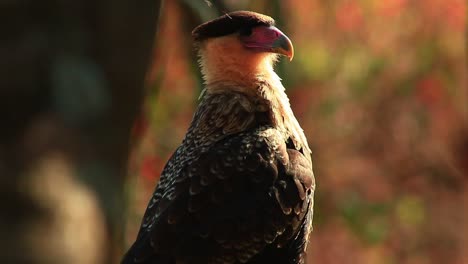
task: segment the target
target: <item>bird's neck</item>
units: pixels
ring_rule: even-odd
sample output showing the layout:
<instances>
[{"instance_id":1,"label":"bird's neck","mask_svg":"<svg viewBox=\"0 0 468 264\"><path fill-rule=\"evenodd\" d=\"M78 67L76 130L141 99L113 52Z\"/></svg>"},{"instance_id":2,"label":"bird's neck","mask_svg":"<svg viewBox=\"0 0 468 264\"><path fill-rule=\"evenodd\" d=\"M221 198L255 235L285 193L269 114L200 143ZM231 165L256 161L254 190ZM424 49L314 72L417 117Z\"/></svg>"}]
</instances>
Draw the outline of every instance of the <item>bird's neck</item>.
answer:
<instances>
[{"instance_id":1,"label":"bird's neck","mask_svg":"<svg viewBox=\"0 0 468 264\"><path fill-rule=\"evenodd\" d=\"M308 150L307 142L303 132L291 109L289 101L284 88L279 77L272 70L269 72L265 72L261 75L257 75L253 80L248 81L235 79L225 79L221 81L207 84L204 98L211 102L215 97L223 96L230 99L224 102L220 101L222 105L218 105L219 108L230 109L232 104L240 108L248 114L245 115L229 115L223 114L224 117L233 119L233 121L226 122L226 124L239 123L243 124L244 128L254 127L260 125L268 125L276 128L284 132L284 134L292 139L296 146ZM261 121L257 120L258 116L262 117L265 116L266 120L262 119ZM249 125L245 122L253 122ZM243 118L247 120L237 120Z\"/></svg>"},{"instance_id":2,"label":"bird's neck","mask_svg":"<svg viewBox=\"0 0 468 264\"><path fill-rule=\"evenodd\" d=\"M310 152L305 135L296 118L291 108L289 100L285 92L285 89L281 82L281 80L275 73L274 76L270 76L265 80L263 85L259 86L259 96L269 102L269 107L271 115L272 124L280 130L284 131L294 143L297 148L301 148L306 152Z\"/></svg>"},{"instance_id":3,"label":"bird's neck","mask_svg":"<svg viewBox=\"0 0 468 264\"><path fill-rule=\"evenodd\" d=\"M237 86L252 90L255 89L255 86L259 77L268 78L271 76L277 77L273 69L273 65L276 60L277 56L276 54L263 53L254 54L238 52L234 50L231 54L223 54L223 56L219 56L219 51L217 52L212 50L209 52L202 52L202 54L199 61L204 81L207 88L215 89L227 83L236 84Z\"/></svg>"}]
</instances>

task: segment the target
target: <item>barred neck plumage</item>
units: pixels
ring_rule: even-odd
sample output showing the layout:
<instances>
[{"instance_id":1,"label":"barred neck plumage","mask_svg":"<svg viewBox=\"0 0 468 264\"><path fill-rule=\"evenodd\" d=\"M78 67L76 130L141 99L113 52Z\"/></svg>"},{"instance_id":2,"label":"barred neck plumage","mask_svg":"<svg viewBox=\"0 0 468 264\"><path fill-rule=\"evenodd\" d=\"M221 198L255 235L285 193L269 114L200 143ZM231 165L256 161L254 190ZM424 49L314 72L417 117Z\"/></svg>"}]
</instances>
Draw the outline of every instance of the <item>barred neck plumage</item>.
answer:
<instances>
[{"instance_id":1,"label":"barred neck plumage","mask_svg":"<svg viewBox=\"0 0 468 264\"><path fill-rule=\"evenodd\" d=\"M258 126L265 125L275 127L285 135L285 140L290 138L297 149L303 149L304 152L310 153L306 138L302 130L291 109L289 100L282 85L279 77L273 73L275 75L263 76L258 76L252 87L247 87L245 83L240 83L224 81L222 82L209 84L201 97L201 101L190 130L199 130L209 134L216 134L216 131L222 130L222 134L231 134L241 132Z\"/></svg>"},{"instance_id":2,"label":"barred neck plumage","mask_svg":"<svg viewBox=\"0 0 468 264\"><path fill-rule=\"evenodd\" d=\"M281 80L274 72L266 78L259 77L258 81L259 85L258 92L259 97L263 98L268 102L272 117L272 120L275 127L285 132L293 141L297 149L303 148L304 152L311 152L304 133L292 111L289 100L285 92L285 89L281 82Z\"/></svg>"}]
</instances>

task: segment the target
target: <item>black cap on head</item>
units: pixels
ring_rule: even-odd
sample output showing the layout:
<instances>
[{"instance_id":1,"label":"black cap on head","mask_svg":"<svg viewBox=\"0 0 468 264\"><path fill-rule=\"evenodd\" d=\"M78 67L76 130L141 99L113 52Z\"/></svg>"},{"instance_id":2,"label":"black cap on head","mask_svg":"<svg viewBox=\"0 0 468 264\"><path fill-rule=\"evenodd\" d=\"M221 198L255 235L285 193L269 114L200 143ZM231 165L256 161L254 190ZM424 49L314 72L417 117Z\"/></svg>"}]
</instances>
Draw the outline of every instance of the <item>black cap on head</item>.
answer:
<instances>
[{"instance_id":1,"label":"black cap on head","mask_svg":"<svg viewBox=\"0 0 468 264\"><path fill-rule=\"evenodd\" d=\"M265 15L249 11L236 11L224 15L219 17L215 19L202 24L198 26L192 31L192 35L193 39L197 42L205 40L209 38L218 37L228 35L233 33L243 28L245 28L263 25L266 26L273 26L274 22L273 18Z\"/></svg>"}]
</instances>

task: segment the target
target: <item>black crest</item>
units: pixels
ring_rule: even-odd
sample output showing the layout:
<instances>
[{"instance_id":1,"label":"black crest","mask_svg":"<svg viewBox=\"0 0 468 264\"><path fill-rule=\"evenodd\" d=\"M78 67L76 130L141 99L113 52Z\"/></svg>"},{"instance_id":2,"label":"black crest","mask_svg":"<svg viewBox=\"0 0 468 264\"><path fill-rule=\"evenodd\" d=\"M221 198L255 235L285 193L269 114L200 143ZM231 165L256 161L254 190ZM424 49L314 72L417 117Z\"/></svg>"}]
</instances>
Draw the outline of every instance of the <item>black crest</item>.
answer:
<instances>
[{"instance_id":1,"label":"black crest","mask_svg":"<svg viewBox=\"0 0 468 264\"><path fill-rule=\"evenodd\" d=\"M210 38L223 36L231 34L243 28L247 28L261 25L270 26L274 25L274 21L271 17L261 14L249 11L236 11L224 15L219 17L215 19L202 24L195 28L192 32L193 39L198 42Z\"/></svg>"}]
</instances>

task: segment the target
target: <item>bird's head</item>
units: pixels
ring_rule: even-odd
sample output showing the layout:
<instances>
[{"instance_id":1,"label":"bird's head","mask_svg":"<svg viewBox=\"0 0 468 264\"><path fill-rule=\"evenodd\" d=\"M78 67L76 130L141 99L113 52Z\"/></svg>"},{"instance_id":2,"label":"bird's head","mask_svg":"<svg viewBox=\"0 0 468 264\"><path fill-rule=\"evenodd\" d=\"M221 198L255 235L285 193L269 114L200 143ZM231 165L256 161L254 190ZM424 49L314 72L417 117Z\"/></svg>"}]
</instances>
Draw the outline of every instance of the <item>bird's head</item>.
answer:
<instances>
[{"instance_id":1,"label":"bird's head","mask_svg":"<svg viewBox=\"0 0 468 264\"><path fill-rule=\"evenodd\" d=\"M207 84L223 81L241 81L250 82L259 76L264 76L269 74L273 74L273 65L279 55L286 55L291 61L294 53L292 44L287 36L274 26L274 21L271 17L253 12L247 11L236 11L224 15L220 17L200 25L193 30L192 34L195 44L198 49L203 76Z\"/></svg>"}]
</instances>

